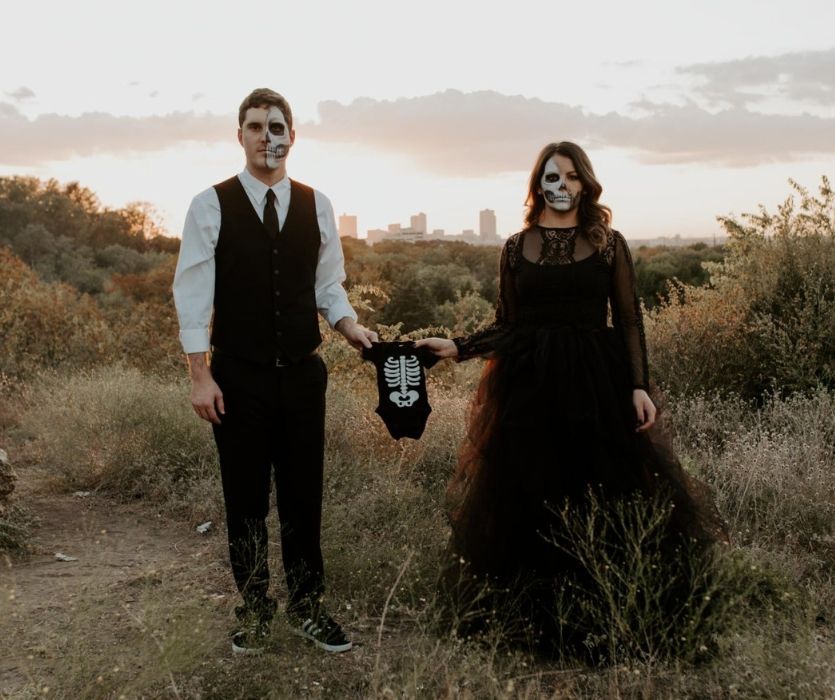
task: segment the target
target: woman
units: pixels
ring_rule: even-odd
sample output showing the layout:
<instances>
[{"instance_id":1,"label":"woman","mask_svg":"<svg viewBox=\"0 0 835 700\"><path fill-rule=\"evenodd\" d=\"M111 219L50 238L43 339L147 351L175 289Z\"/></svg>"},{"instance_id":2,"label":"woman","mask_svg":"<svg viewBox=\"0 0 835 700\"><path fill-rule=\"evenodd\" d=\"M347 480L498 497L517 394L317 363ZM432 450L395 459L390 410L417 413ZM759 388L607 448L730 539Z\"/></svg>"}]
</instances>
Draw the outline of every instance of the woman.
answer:
<instances>
[{"instance_id":1,"label":"woman","mask_svg":"<svg viewBox=\"0 0 835 700\"><path fill-rule=\"evenodd\" d=\"M705 545L724 536L722 525L703 487L687 477L658 429L653 430L657 410L650 396L645 337L630 251L622 235L610 228L611 211L598 201L602 191L585 151L571 142L548 144L539 155L530 175L525 229L509 237L501 254L499 294L494 324L479 333L456 339L429 338L416 342L442 358L489 357L473 406L467 440L450 487L453 562L445 577L460 606L480 598L483 624L490 611L524 620L540 643L564 643L573 633L585 640L592 629L555 611L556 599L566 584L587 592L599 583L582 554L572 550L577 522L603 509L609 517L638 494L656 511L671 506L656 548L670 558L678 556L680 543ZM485 586L504 593L484 596Z\"/></svg>"}]
</instances>

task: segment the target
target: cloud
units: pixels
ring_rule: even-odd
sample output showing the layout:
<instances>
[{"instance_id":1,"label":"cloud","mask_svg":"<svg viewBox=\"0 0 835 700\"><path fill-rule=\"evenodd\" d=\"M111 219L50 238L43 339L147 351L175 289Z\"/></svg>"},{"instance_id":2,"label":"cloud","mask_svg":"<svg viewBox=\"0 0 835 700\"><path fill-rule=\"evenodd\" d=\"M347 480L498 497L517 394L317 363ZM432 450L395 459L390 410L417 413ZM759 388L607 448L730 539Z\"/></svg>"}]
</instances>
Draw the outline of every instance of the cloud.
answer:
<instances>
[{"instance_id":1,"label":"cloud","mask_svg":"<svg viewBox=\"0 0 835 700\"><path fill-rule=\"evenodd\" d=\"M806 115L792 116L758 114L737 107L713 114L691 103L681 106L640 101L641 114L633 117L613 112L603 115L588 113L580 107L488 91L468 93L451 90L427 96L386 101L360 98L347 105L332 101L319 103L320 121L299 126L300 136L328 142L361 144L378 150L409 155L423 168L441 174L482 176L527 169L544 143L556 140L572 140L591 148L621 148L633 152L639 159L650 162L697 162L741 166L835 152L835 120Z\"/></svg>"},{"instance_id":2,"label":"cloud","mask_svg":"<svg viewBox=\"0 0 835 700\"><path fill-rule=\"evenodd\" d=\"M21 114L19 110L13 104L0 102L0 119L7 118L11 119L16 118L21 118Z\"/></svg>"},{"instance_id":3,"label":"cloud","mask_svg":"<svg viewBox=\"0 0 835 700\"><path fill-rule=\"evenodd\" d=\"M579 106L487 91L467 93L449 90L425 96L392 100L360 98L348 104L328 100L319 104L319 119L297 125L298 137L328 143L356 144L369 149L403 155L428 172L454 176L479 177L527 170L541 147L550 140L573 140L592 150L612 148L628 150L639 160L656 163L706 163L739 166L835 154L835 118L801 115L760 114L737 106L712 113L691 102L683 105L659 104L644 99L631 105L629 113L592 114ZM237 125L235 116L188 112L142 117L119 117L105 113L89 113L74 117L48 113L29 120L12 103L0 103L0 164L26 166L100 153L123 154L160 150L186 142L232 143Z\"/></svg>"},{"instance_id":4,"label":"cloud","mask_svg":"<svg viewBox=\"0 0 835 700\"><path fill-rule=\"evenodd\" d=\"M35 93L29 88L25 86L22 86L17 89L11 92L6 92L5 95L9 97L18 102L20 102L35 97Z\"/></svg>"},{"instance_id":5,"label":"cloud","mask_svg":"<svg viewBox=\"0 0 835 700\"><path fill-rule=\"evenodd\" d=\"M566 105L545 103L540 100L506 96L495 92L464 93L452 90L426 96L386 101L361 98L346 106L329 100L319 104L320 121L298 127L299 136L325 141L361 144L375 149L409 155L423 167L434 172L480 176L526 168L532 152L546 140L559 132L568 134L582 128L585 136L583 111L579 108Z\"/></svg>"},{"instance_id":6,"label":"cloud","mask_svg":"<svg viewBox=\"0 0 835 700\"><path fill-rule=\"evenodd\" d=\"M835 106L835 47L829 50L797 52L773 56L758 56L723 62L694 64L677 68L678 74L695 76L705 81L695 89L714 103L726 103L737 106L758 102L770 96L782 97L795 101L804 101L826 106Z\"/></svg>"},{"instance_id":7,"label":"cloud","mask_svg":"<svg viewBox=\"0 0 835 700\"><path fill-rule=\"evenodd\" d=\"M34 166L49 162L102 153L125 154L160 150L186 142L213 143L223 141L233 142L237 125L234 115L197 114L193 112L182 112L165 115L142 117L124 117L103 113L86 113L76 117L54 114L44 114L29 120L10 103L0 103L0 164L15 166Z\"/></svg>"}]
</instances>

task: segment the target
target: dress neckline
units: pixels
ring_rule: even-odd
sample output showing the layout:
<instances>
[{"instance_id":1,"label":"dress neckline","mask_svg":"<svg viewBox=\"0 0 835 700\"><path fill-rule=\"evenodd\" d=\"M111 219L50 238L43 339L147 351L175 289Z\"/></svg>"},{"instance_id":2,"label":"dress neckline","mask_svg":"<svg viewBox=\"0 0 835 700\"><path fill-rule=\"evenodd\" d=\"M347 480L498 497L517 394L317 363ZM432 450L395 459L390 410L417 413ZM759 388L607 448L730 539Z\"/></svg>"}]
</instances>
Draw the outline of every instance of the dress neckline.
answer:
<instances>
[{"instance_id":1,"label":"dress neckline","mask_svg":"<svg viewBox=\"0 0 835 700\"><path fill-rule=\"evenodd\" d=\"M530 265L540 269L547 268L558 268L581 264L587 261L595 258L599 256L599 251L595 250L594 252L578 260L573 259L569 262L557 264L550 264L538 263L524 256L524 254L519 256L521 260Z\"/></svg>"},{"instance_id":2,"label":"dress neckline","mask_svg":"<svg viewBox=\"0 0 835 700\"><path fill-rule=\"evenodd\" d=\"M542 232L575 232L581 227L578 225L567 227L550 227L544 226L540 224L535 224L533 228L539 229Z\"/></svg>"},{"instance_id":3,"label":"dress neckline","mask_svg":"<svg viewBox=\"0 0 835 700\"><path fill-rule=\"evenodd\" d=\"M570 227L545 227L536 223L529 231L538 231L542 244L539 257L536 261L526 257L523 251L521 255L522 259L538 267L558 267L575 264L594 257L594 252L578 260L574 258L575 244L581 228L577 225ZM524 249L524 242L522 242L522 252Z\"/></svg>"}]
</instances>

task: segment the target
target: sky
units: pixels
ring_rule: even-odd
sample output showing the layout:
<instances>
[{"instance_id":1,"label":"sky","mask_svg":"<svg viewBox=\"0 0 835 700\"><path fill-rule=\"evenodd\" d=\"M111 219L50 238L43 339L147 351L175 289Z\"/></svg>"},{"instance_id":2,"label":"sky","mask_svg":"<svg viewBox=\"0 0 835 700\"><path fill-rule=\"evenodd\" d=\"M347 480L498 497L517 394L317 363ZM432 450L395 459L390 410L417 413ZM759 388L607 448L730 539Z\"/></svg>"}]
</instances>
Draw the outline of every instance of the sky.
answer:
<instances>
[{"instance_id":1,"label":"sky","mask_svg":"<svg viewBox=\"0 0 835 700\"><path fill-rule=\"evenodd\" d=\"M119 207L136 200L151 203L170 235L179 235L192 196L243 169L243 154L236 138L238 104L255 87L271 87L284 95L293 107L296 141L288 157L289 175L326 193L338 214L356 214L360 232L408 221L411 214L426 212L429 229L477 229L480 209L494 209L500 236L521 229L528 174L542 145L571 139L588 151L617 227L629 239L721 235L716 217L775 207L790 194L789 177L812 189L835 170L835 5L831 0L755 0L517 1L493 4L463 0L379 0L224 3L149 0L129 4L93 1L22 3L0 0L0 175L27 175L80 183L96 192L104 206Z\"/></svg>"}]
</instances>

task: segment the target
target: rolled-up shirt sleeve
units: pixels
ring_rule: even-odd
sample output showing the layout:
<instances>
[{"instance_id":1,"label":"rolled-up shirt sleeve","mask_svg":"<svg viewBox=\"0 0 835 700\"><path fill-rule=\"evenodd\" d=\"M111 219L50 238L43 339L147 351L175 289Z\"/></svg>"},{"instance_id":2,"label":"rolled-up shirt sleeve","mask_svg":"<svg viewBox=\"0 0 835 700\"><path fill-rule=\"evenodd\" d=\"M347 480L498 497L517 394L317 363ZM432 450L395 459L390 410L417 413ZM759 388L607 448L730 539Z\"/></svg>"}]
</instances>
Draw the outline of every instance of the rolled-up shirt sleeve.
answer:
<instances>
[{"instance_id":1,"label":"rolled-up shirt sleeve","mask_svg":"<svg viewBox=\"0 0 835 700\"><path fill-rule=\"evenodd\" d=\"M315 280L315 296L318 310L333 328L341 318L349 317L356 321L357 316L348 299L343 283L346 278L344 267L344 257L336 226L332 205L327 197L318 191L314 191L317 215L321 239L318 263Z\"/></svg>"},{"instance_id":2,"label":"rolled-up shirt sleeve","mask_svg":"<svg viewBox=\"0 0 835 700\"><path fill-rule=\"evenodd\" d=\"M205 352L210 350L209 329L212 315L215 281L215 251L221 223L220 205L215 188L209 188L193 199L188 211L183 229L181 245L173 285L173 295L179 321L181 344L186 354Z\"/></svg>"}]
</instances>

